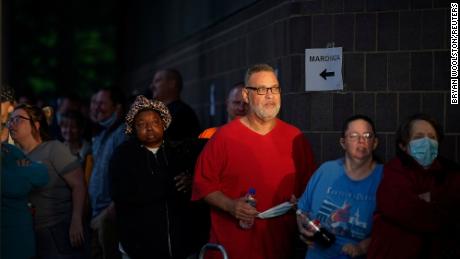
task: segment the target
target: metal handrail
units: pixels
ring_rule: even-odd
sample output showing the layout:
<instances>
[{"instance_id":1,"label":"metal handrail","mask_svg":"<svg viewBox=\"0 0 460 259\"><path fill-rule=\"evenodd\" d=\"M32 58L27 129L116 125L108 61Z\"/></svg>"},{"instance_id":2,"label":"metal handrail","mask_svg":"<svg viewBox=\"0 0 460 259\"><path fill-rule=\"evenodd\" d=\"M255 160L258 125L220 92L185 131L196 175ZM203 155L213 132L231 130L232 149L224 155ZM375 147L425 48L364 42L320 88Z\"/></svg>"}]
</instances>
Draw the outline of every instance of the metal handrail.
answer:
<instances>
[{"instance_id":1,"label":"metal handrail","mask_svg":"<svg viewBox=\"0 0 460 259\"><path fill-rule=\"evenodd\" d=\"M205 256L206 251L211 249L214 250L218 250L222 253L223 257L223 259L228 259L228 257L227 253L225 249L222 245L218 244L210 243L206 243L201 249L199 255L199 259L204 259L204 254Z\"/></svg>"}]
</instances>

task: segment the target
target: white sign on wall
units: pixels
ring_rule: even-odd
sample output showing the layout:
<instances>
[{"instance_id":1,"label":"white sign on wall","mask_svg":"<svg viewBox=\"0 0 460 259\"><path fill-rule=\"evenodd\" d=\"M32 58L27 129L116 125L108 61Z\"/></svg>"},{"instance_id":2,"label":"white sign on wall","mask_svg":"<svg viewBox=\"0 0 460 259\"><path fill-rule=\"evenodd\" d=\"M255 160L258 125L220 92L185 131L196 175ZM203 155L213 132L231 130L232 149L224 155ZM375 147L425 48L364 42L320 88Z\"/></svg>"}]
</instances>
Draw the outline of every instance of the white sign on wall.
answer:
<instances>
[{"instance_id":1,"label":"white sign on wall","mask_svg":"<svg viewBox=\"0 0 460 259\"><path fill-rule=\"evenodd\" d=\"M342 69L342 46L337 48L306 49L305 52L305 91L320 91L343 90Z\"/></svg>"}]
</instances>

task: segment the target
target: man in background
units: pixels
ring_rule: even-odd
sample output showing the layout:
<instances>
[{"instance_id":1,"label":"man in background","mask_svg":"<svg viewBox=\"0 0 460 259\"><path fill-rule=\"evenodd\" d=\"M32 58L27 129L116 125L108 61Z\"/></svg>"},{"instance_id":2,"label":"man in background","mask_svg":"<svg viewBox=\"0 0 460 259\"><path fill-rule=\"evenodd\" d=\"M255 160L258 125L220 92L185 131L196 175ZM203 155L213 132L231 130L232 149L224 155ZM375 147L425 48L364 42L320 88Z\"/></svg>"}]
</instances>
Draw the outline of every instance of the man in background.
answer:
<instances>
[{"instance_id":1,"label":"man in background","mask_svg":"<svg viewBox=\"0 0 460 259\"><path fill-rule=\"evenodd\" d=\"M244 87L244 82L239 82L232 87L229 92L226 102L227 122L229 122L238 117L245 116L248 110L248 105L243 101L242 91ZM203 131L199 136L199 138L204 139L208 139L212 137L216 131L217 131L218 127L212 127Z\"/></svg>"},{"instance_id":2,"label":"man in background","mask_svg":"<svg viewBox=\"0 0 460 259\"><path fill-rule=\"evenodd\" d=\"M93 259L113 259L122 258L118 250L118 233L115 222L115 211L114 204L110 195L110 182L109 161L114 151L125 139L122 108L123 102L122 96L118 89L108 88L102 88L97 93L95 97L95 115L96 122L101 126L101 131L93 138L92 151L94 161L88 189L92 212L91 227L93 231L91 253Z\"/></svg>"},{"instance_id":3,"label":"man in background","mask_svg":"<svg viewBox=\"0 0 460 259\"><path fill-rule=\"evenodd\" d=\"M190 138L196 138L201 130L198 118L193 109L187 104L181 100L181 92L183 88L183 82L181 74L176 69L164 69L156 72L154 76L150 87L153 95L154 99L161 101L166 104L172 116L172 120L171 124L166 132L166 135L169 140L178 141Z\"/></svg>"}]
</instances>

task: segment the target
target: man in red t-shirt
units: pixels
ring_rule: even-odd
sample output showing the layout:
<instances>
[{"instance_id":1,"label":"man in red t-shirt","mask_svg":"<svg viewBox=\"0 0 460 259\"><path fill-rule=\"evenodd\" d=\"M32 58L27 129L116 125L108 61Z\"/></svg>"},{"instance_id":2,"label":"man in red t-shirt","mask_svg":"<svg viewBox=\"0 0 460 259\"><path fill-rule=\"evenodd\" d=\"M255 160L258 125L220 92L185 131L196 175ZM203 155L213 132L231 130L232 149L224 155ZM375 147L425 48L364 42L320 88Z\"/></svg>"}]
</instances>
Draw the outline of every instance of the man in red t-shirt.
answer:
<instances>
[{"instance_id":1,"label":"man in red t-shirt","mask_svg":"<svg viewBox=\"0 0 460 259\"><path fill-rule=\"evenodd\" d=\"M243 95L244 100L249 106L248 114L221 127L206 145L197 162L192 198L194 200L203 199L211 205L211 221L210 242L220 244L224 246L230 258L235 259L243 258L260 259L290 258L294 251L295 241L297 237L295 216L293 212L269 219L256 218L258 213L286 201L291 200L292 195L299 196L305 187L308 180L315 168L310 144L299 129L277 118L281 101L279 82L272 67L264 63L249 68L246 74ZM255 208L246 203L244 197L250 187L255 189L257 204ZM255 222L250 229L244 229L239 226L239 220Z\"/></svg>"}]
</instances>

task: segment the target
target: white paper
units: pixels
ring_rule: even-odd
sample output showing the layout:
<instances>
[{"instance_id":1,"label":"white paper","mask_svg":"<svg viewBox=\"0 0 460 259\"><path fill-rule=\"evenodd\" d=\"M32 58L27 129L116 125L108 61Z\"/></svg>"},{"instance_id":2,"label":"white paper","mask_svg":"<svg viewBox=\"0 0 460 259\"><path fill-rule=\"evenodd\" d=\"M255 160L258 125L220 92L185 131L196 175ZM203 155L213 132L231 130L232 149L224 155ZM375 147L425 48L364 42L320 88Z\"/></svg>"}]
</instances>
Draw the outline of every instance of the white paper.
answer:
<instances>
[{"instance_id":1,"label":"white paper","mask_svg":"<svg viewBox=\"0 0 460 259\"><path fill-rule=\"evenodd\" d=\"M289 211L292 208L293 204L289 202L284 202L271 208L262 212L257 215L258 218L265 219L279 216L283 215Z\"/></svg>"},{"instance_id":2,"label":"white paper","mask_svg":"<svg viewBox=\"0 0 460 259\"><path fill-rule=\"evenodd\" d=\"M335 48L305 49L305 91L320 91L343 90L342 65L342 61L343 57L342 52L342 47Z\"/></svg>"}]
</instances>

